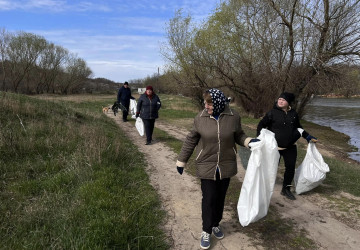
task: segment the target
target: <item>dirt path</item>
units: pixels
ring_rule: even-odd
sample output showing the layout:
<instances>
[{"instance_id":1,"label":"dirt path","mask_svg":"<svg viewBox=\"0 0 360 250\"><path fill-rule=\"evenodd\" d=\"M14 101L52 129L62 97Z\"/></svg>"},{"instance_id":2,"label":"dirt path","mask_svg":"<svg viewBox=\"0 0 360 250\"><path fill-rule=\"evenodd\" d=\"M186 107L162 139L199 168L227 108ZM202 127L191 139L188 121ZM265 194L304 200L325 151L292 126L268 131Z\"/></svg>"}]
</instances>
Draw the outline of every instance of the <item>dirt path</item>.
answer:
<instances>
[{"instance_id":1,"label":"dirt path","mask_svg":"<svg viewBox=\"0 0 360 250\"><path fill-rule=\"evenodd\" d=\"M108 116L114 119L144 155L148 162L148 171L151 183L159 193L164 208L168 215L165 227L172 244L172 249L199 249L199 245L201 229L201 193L199 183L196 178L185 173L181 176L176 172L175 164L177 156L173 151L160 141L156 141L150 146L145 145L145 137L140 137L132 123L124 123L118 118L109 113ZM310 236L317 244L319 249L360 249L360 229L358 219L346 218L346 224L338 219L343 216L331 210L327 200L314 193L307 195L297 196L297 200L291 202L280 195L281 181L277 180L271 202L283 217L293 221L297 227L306 229ZM262 249L258 246L254 247L254 241L237 229L239 222L233 219L234 213L230 207L225 207L224 217L221 224L227 237L220 241L212 237L212 249ZM160 129L181 140L185 139L187 131L177 127L157 121L155 126ZM242 183L245 173L238 158L238 171L237 177ZM350 199L357 199L355 196Z\"/></svg>"}]
</instances>

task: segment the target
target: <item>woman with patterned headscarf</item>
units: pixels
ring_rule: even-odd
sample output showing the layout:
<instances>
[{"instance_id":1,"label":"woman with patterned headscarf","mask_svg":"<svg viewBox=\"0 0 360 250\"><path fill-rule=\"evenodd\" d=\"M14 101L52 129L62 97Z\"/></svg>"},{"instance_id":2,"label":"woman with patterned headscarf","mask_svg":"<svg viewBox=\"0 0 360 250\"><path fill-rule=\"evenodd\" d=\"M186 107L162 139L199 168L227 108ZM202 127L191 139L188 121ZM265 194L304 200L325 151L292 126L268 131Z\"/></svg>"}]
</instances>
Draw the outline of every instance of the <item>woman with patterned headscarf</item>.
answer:
<instances>
[{"instance_id":1,"label":"woman with patterned headscarf","mask_svg":"<svg viewBox=\"0 0 360 250\"><path fill-rule=\"evenodd\" d=\"M196 147L196 168L197 176L201 179L202 201L202 231L200 245L202 249L209 249L212 232L217 239L223 239L224 235L219 225L223 215L224 203L227 190L230 182L230 177L237 175L237 166L236 155L237 153L236 144L247 147L250 142L259 141L246 136L241 127L241 119L238 113L231 109L227 103L227 99L221 91L215 88L206 91L203 95L204 99L205 109L198 113L194 120L193 128L187 136L180 153L176 164L178 172L182 174L185 166Z\"/></svg>"}]
</instances>

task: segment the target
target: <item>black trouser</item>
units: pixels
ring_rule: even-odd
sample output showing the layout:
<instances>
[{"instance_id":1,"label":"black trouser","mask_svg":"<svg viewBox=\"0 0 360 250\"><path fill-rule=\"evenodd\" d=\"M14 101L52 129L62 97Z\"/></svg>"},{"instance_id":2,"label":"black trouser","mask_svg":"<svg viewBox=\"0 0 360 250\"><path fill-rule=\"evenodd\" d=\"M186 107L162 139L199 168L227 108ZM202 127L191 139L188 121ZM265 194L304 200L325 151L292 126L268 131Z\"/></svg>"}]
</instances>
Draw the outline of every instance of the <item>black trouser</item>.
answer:
<instances>
[{"instance_id":1,"label":"black trouser","mask_svg":"<svg viewBox=\"0 0 360 250\"><path fill-rule=\"evenodd\" d=\"M283 150L279 150L281 157L283 157L285 165L285 171L284 175L283 188L286 188L287 186L291 186L291 184L293 180L295 172L295 168L297 156L297 147L296 145L292 145L292 146L288 148Z\"/></svg>"},{"instance_id":2,"label":"black trouser","mask_svg":"<svg viewBox=\"0 0 360 250\"><path fill-rule=\"evenodd\" d=\"M212 227L218 227L223 215L224 203L227 190L230 182L230 178L226 178L221 180L218 173L216 175L216 180L201 179L202 201L202 211L203 231L204 231L210 234L212 233Z\"/></svg>"},{"instance_id":3,"label":"black trouser","mask_svg":"<svg viewBox=\"0 0 360 250\"><path fill-rule=\"evenodd\" d=\"M123 116L123 120L127 120L128 113L129 107L130 106L122 105L126 108L126 112L125 110L122 110Z\"/></svg>"},{"instance_id":4,"label":"black trouser","mask_svg":"<svg viewBox=\"0 0 360 250\"><path fill-rule=\"evenodd\" d=\"M122 111L123 115L123 120L127 120L128 112L124 110Z\"/></svg>"},{"instance_id":5,"label":"black trouser","mask_svg":"<svg viewBox=\"0 0 360 250\"><path fill-rule=\"evenodd\" d=\"M146 138L147 138L147 142L151 142L152 140L152 136L154 128L155 119L143 119L144 126L145 130Z\"/></svg>"}]
</instances>

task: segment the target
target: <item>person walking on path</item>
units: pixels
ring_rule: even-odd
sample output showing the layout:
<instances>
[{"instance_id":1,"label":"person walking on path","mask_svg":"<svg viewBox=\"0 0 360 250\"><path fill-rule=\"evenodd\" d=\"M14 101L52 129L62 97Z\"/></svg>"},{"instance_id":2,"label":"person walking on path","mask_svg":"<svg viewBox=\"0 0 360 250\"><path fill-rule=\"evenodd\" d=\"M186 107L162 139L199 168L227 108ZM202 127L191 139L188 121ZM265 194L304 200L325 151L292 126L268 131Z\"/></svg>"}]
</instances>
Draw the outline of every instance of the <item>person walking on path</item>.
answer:
<instances>
[{"instance_id":1,"label":"person walking on path","mask_svg":"<svg viewBox=\"0 0 360 250\"><path fill-rule=\"evenodd\" d=\"M143 121L145 130L146 137L146 141L145 145L150 145L152 141L152 136L154 128L155 121L158 117L158 110L159 110L161 106L161 102L158 96L154 93L153 88L152 86L147 86L146 89L145 93L141 95L137 103L137 105L136 118L140 116L140 117Z\"/></svg>"},{"instance_id":2,"label":"person walking on path","mask_svg":"<svg viewBox=\"0 0 360 250\"><path fill-rule=\"evenodd\" d=\"M178 173L182 174L185 166L196 147L196 170L197 176L201 179L202 201L202 231L200 245L201 249L208 249L210 245L211 234L213 233L216 238L223 239L224 235L219 225L223 215L224 203L227 190L230 182L230 177L237 175L236 147L236 143L242 146L247 146L251 142L260 141L246 136L242 129L241 123L241 119L238 113L232 110L227 104L225 95L219 90L214 88L207 91L203 94L204 99L205 109L198 113L195 118L192 130L189 132L184 142L176 164Z\"/></svg>"},{"instance_id":3,"label":"person walking on path","mask_svg":"<svg viewBox=\"0 0 360 250\"><path fill-rule=\"evenodd\" d=\"M297 112L289 105L294 101L295 97L293 93L284 92L280 94L274 106L260 121L257 127L257 135L260 134L261 129L266 128L273 132L275 134L275 138L277 142L280 155L280 158L283 157L285 165L285 170L282 190L280 193L290 200L294 200L296 199L290 189L295 173L295 167L297 156L297 149L296 142L301 136L306 139L309 144L310 141L317 142L316 138L312 136L302 128Z\"/></svg>"},{"instance_id":4,"label":"person walking on path","mask_svg":"<svg viewBox=\"0 0 360 250\"><path fill-rule=\"evenodd\" d=\"M121 104L125 109L122 110L123 116L123 122L127 122L128 120L127 118L129 110L130 103L130 99L135 99L131 94L131 90L129 87L128 82L125 81L125 82L121 88L119 89L117 97L117 102Z\"/></svg>"}]
</instances>

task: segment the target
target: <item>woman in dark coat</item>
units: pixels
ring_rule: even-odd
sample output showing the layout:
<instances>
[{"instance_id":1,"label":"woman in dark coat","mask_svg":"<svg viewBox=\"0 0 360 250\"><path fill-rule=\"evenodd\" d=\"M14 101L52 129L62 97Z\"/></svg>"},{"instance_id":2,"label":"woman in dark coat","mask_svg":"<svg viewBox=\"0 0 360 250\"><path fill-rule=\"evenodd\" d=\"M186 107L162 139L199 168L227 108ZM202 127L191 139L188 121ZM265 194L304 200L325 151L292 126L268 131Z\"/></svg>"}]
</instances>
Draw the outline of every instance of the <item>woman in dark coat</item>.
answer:
<instances>
[{"instance_id":1,"label":"woman in dark coat","mask_svg":"<svg viewBox=\"0 0 360 250\"><path fill-rule=\"evenodd\" d=\"M144 124L145 131L146 137L146 145L150 145L152 141L152 136L154 128L155 121L158 117L158 111L161 107L161 103L159 98L154 92L152 86L147 86L146 89L145 93L141 95L137 103L137 108L136 117L139 117L143 120Z\"/></svg>"},{"instance_id":2,"label":"woman in dark coat","mask_svg":"<svg viewBox=\"0 0 360 250\"><path fill-rule=\"evenodd\" d=\"M266 128L273 132L278 145L280 156L284 158L285 168L282 192L280 193L289 199L294 200L296 199L290 190L291 184L293 180L295 172L295 167L297 156L297 150L296 141L301 137L305 138L309 143L310 141L317 142L316 138L312 136L302 128L297 112L289 105L294 101L295 97L293 93L284 92L279 97L272 110L269 111L262 119L259 123L257 129L257 135L259 135L262 128Z\"/></svg>"}]
</instances>

